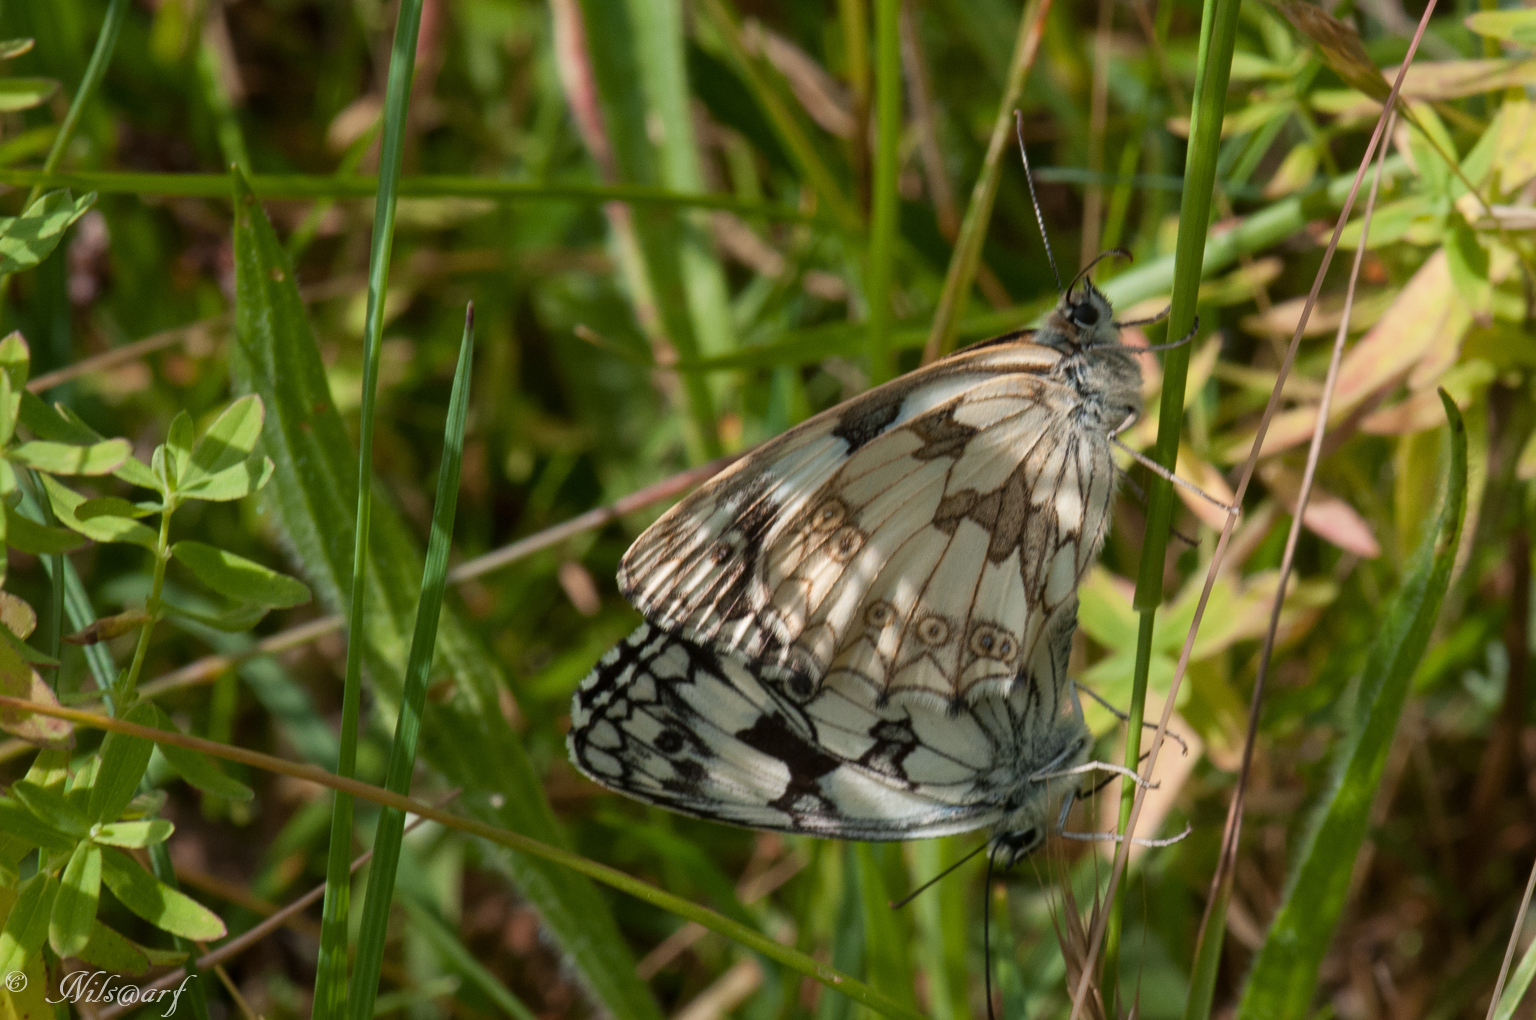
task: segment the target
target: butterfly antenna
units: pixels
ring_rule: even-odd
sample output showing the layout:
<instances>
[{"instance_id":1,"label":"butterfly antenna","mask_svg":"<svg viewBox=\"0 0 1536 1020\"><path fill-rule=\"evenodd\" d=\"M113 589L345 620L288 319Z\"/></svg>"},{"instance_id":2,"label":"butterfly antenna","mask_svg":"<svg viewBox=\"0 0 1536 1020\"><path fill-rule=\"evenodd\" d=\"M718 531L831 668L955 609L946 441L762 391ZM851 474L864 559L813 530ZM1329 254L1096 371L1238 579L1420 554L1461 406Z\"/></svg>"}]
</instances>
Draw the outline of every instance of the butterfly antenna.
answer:
<instances>
[{"instance_id":1,"label":"butterfly antenna","mask_svg":"<svg viewBox=\"0 0 1536 1020\"><path fill-rule=\"evenodd\" d=\"M983 915L984 953L984 987L988 1020L996 1020L993 1006L992 983L992 964L990 948L990 908L995 858L995 852L988 852L984 889Z\"/></svg>"},{"instance_id":2,"label":"butterfly antenna","mask_svg":"<svg viewBox=\"0 0 1536 1020\"><path fill-rule=\"evenodd\" d=\"M1099 262L1111 256L1118 256L1130 261L1134 261L1134 256L1129 250L1122 248L1113 248L1100 253L1079 271L1068 286L1065 294L1069 295L1079 282L1085 278Z\"/></svg>"},{"instance_id":3,"label":"butterfly antenna","mask_svg":"<svg viewBox=\"0 0 1536 1020\"><path fill-rule=\"evenodd\" d=\"M1031 171L1025 147L1022 126L1022 112L1015 109L1016 135L1033 208L1044 246L1059 293L1063 292L1061 277L1048 239L1041 209L1035 190Z\"/></svg>"},{"instance_id":4,"label":"butterfly antenna","mask_svg":"<svg viewBox=\"0 0 1536 1020\"><path fill-rule=\"evenodd\" d=\"M984 842L930 879L924 882L917 888L901 899L889 902L889 907L894 910L904 907L910 903L919 895L952 873L979 853L986 849L988 843Z\"/></svg>"}]
</instances>

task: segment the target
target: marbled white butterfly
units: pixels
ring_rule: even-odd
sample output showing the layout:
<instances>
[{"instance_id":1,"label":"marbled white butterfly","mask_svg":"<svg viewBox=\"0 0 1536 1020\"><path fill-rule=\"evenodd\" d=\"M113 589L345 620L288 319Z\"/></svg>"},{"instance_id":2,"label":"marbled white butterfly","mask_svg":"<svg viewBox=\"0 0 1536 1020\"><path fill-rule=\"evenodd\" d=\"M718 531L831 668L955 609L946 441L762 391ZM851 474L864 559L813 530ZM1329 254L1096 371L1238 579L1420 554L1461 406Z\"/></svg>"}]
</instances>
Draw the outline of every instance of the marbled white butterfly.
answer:
<instances>
[{"instance_id":1,"label":"marbled white butterfly","mask_svg":"<svg viewBox=\"0 0 1536 1020\"><path fill-rule=\"evenodd\" d=\"M1115 485L1112 439L1142 412L1141 371L1106 298L1080 273L1039 330L1015 332L972 346L815 416L756 450L676 505L637 540L621 562L619 586L647 621L600 661L574 694L568 748L576 767L604 787L687 814L746 826L862 840L905 840L993 827L994 855L1006 866L1044 841L1052 803L1046 780L1082 769L1092 742L1067 671L1078 584L1102 547Z\"/></svg>"}]
</instances>

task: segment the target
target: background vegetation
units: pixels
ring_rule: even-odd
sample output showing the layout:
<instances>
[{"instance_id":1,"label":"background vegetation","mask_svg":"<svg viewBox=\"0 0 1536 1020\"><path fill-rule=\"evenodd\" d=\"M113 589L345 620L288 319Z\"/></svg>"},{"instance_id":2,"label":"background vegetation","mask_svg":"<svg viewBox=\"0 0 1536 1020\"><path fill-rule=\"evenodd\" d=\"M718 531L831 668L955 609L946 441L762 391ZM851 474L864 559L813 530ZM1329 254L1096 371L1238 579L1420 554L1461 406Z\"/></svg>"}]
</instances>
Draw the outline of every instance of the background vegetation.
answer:
<instances>
[{"instance_id":1,"label":"background vegetation","mask_svg":"<svg viewBox=\"0 0 1536 1020\"><path fill-rule=\"evenodd\" d=\"M0 1015L37 1016L71 971L103 969L143 983L202 959L183 1008L204 1016L738 1017L983 1016L983 895L1000 1016L1067 1015L1091 953L1087 1014L1459 1017L1489 1010L1507 949L1521 960L1499 1014L1510 1015L1531 977L1521 893L1536 843L1536 730L1529 722L1536 265L1536 13L1445 5L1417 46L1377 178L1356 176L1424 8L1383 0L1318 9L1295 0L1015 5L1005 0L454 0L159 0L0 5L0 220L0 477L6 533L0 697L0 971L28 974L27 988L0 992ZM1033 320L1056 296L1009 132L1018 106L1045 218L1064 271L1115 245L1137 256L1096 270L1123 319L1174 310L1131 342L1176 340L1198 312L1198 339L1146 367L1149 415L1127 438L1245 510L1226 540L1172 720L1189 753L1168 747L1136 831L1188 839L1135 853L1106 914L1109 852L1060 840L988 891L979 857L899 912L885 904L962 856L980 837L872 847L759 834L688 820L599 792L565 762L569 694L597 657L638 622L611 580L626 544L707 466L930 356ZM1196 498L1183 505L1134 468L1101 563L1084 585L1074 673L1111 703L1161 713L1226 517ZM188 741L177 733L346 774L437 806L437 821L405 827L404 802L363 786L349 818L311 771ZM1240 842L1218 867L1245 746L1251 750ZM1124 814L1111 786L1071 826L1112 829ZM1127 736L1108 712L1087 706L1105 758L1124 754ZM364 849L399 866L357 870L350 902L337 878ZM1287 371L1252 477L1245 467L1267 401ZM354 559L359 490L372 495L367 557ZM1334 261L1324 253L1353 181L1362 182ZM367 607L350 654L339 625L352 594ZM1306 451L1320 416L1328 425L1313 486ZM1250 745L1247 703L1261 675L1266 685ZM76 1006L105 1020L121 1005Z\"/></svg>"}]
</instances>

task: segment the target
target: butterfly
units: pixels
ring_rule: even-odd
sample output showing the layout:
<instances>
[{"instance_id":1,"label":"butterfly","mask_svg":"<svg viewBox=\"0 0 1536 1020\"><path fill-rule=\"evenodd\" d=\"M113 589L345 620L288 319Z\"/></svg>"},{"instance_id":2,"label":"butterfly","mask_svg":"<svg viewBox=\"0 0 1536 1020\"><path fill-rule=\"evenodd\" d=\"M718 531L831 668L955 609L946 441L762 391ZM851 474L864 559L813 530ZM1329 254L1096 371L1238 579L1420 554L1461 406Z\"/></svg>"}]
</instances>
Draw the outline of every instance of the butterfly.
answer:
<instances>
[{"instance_id":1,"label":"butterfly","mask_svg":"<svg viewBox=\"0 0 1536 1020\"><path fill-rule=\"evenodd\" d=\"M947 835L989 826L1005 865L1035 849L1047 836L1052 779L1083 771L1092 742L1067 671L1079 583L1103 545L1115 488L1114 435L1133 424L1142 410L1140 350L1123 344L1109 301L1083 271L1041 326L981 342L816 415L757 449L677 504L638 538L621 561L619 588L647 621L600 660L574 693L567 747L577 768L609 789L689 815L751 827L859 840L900 840Z\"/></svg>"}]
</instances>

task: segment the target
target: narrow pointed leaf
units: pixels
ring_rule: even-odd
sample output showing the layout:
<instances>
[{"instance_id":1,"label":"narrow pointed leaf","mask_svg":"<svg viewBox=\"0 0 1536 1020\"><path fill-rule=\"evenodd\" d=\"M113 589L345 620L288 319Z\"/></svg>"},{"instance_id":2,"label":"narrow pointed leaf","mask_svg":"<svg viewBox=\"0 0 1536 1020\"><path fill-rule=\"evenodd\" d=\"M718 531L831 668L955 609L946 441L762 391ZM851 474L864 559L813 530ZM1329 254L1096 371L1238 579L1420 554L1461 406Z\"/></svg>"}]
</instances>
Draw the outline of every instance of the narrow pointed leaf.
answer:
<instances>
[{"instance_id":1,"label":"narrow pointed leaf","mask_svg":"<svg viewBox=\"0 0 1536 1020\"><path fill-rule=\"evenodd\" d=\"M99 516L86 520L80 520L75 511L86 500L46 473L41 478L52 509L59 522L70 529L99 542L118 542L136 544L152 551L157 546L157 535L153 530L136 521L114 516Z\"/></svg>"},{"instance_id":2,"label":"narrow pointed leaf","mask_svg":"<svg viewBox=\"0 0 1536 1020\"><path fill-rule=\"evenodd\" d=\"M304 604L311 599L309 588L300 581L237 555L200 542L188 540L176 543L171 548L172 557L189 568L197 578L217 593L241 602L276 608L284 608Z\"/></svg>"},{"instance_id":3,"label":"narrow pointed leaf","mask_svg":"<svg viewBox=\"0 0 1536 1020\"><path fill-rule=\"evenodd\" d=\"M23 885L0 934L0 976L23 970L26 963L42 946L48 937L49 919L58 890L58 880L51 874L40 871Z\"/></svg>"},{"instance_id":4,"label":"narrow pointed leaf","mask_svg":"<svg viewBox=\"0 0 1536 1020\"><path fill-rule=\"evenodd\" d=\"M1301 1018L1310 1014L1320 965L1341 912L1387 756L1415 670L1421 660L1451 578L1466 504L1467 450L1465 426L1452 398L1440 391L1450 426L1452 453L1440 515L1411 560L1401 586L1387 606L1363 668L1353 721L1336 754L1333 784L1326 799L1320 803L1297 854L1280 907L1250 973L1239 1006L1240 1017Z\"/></svg>"},{"instance_id":5,"label":"narrow pointed leaf","mask_svg":"<svg viewBox=\"0 0 1536 1020\"><path fill-rule=\"evenodd\" d=\"M0 217L0 274L14 273L35 266L50 254L63 237L65 230L93 205L97 197L95 191L74 199L67 189L44 195L17 217ZM27 82L39 86L45 79L0 79L0 111L25 108L7 104L23 95ZM57 83L48 82L54 88Z\"/></svg>"},{"instance_id":6,"label":"narrow pointed leaf","mask_svg":"<svg viewBox=\"0 0 1536 1020\"><path fill-rule=\"evenodd\" d=\"M163 842L173 833L174 827L171 822L161 819L116 822L98 826L93 830L92 839L99 844L130 848L143 848Z\"/></svg>"},{"instance_id":7,"label":"narrow pointed leaf","mask_svg":"<svg viewBox=\"0 0 1536 1020\"><path fill-rule=\"evenodd\" d=\"M40 440L22 443L9 449L7 456L14 461L37 470L55 474L96 476L113 473L126 461L132 451L125 439L111 439L87 446L78 446Z\"/></svg>"},{"instance_id":8,"label":"narrow pointed leaf","mask_svg":"<svg viewBox=\"0 0 1536 1020\"><path fill-rule=\"evenodd\" d=\"M167 932L189 939L206 940L222 938L228 931L218 915L180 892L169 887L147 872L121 850L111 847L103 849L101 878L119 901L136 915Z\"/></svg>"},{"instance_id":9,"label":"narrow pointed leaf","mask_svg":"<svg viewBox=\"0 0 1536 1020\"><path fill-rule=\"evenodd\" d=\"M76 956L90 941L100 896L102 848L88 841L84 841L77 845L65 867L50 915L48 938L53 950L61 957Z\"/></svg>"}]
</instances>

